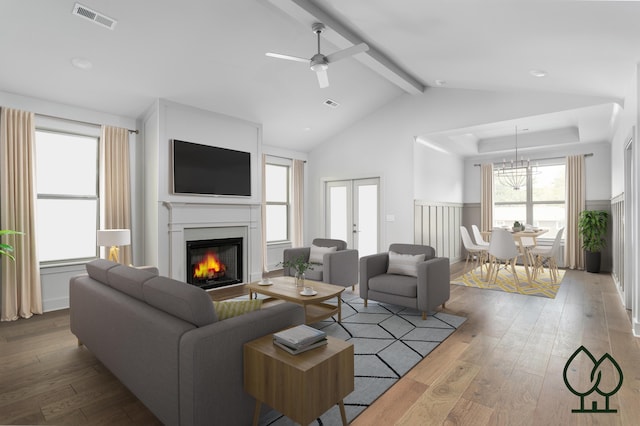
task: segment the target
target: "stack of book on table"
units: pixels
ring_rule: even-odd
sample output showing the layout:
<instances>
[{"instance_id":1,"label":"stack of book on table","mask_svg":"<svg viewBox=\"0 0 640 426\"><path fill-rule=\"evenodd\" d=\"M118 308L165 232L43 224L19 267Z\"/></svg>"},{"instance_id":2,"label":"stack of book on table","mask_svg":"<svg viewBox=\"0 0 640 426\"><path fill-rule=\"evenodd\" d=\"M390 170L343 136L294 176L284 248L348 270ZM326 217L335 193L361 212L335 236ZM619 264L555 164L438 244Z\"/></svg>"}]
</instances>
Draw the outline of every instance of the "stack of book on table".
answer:
<instances>
[{"instance_id":1,"label":"stack of book on table","mask_svg":"<svg viewBox=\"0 0 640 426\"><path fill-rule=\"evenodd\" d=\"M304 352L308 350L322 346L327 344L326 332L304 325L300 325L273 334L273 340L274 344L292 354L296 354Z\"/></svg>"}]
</instances>

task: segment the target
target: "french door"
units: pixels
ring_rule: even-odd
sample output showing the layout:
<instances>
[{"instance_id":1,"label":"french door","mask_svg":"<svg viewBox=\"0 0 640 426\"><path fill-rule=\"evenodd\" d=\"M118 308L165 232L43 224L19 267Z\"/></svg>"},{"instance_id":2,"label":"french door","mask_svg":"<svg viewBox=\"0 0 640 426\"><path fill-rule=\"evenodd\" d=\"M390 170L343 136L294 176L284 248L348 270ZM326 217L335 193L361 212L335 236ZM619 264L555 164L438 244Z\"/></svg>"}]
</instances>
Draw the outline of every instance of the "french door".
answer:
<instances>
[{"instance_id":1,"label":"french door","mask_svg":"<svg viewBox=\"0 0 640 426\"><path fill-rule=\"evenodd\" d=\"M325 234L327 238L338 239L346 241L349 248L357 249L360 256L377 253L379 246L379 178L368 178L351 180L327 181L325 185Z\"/></svg>"}]
</instances>

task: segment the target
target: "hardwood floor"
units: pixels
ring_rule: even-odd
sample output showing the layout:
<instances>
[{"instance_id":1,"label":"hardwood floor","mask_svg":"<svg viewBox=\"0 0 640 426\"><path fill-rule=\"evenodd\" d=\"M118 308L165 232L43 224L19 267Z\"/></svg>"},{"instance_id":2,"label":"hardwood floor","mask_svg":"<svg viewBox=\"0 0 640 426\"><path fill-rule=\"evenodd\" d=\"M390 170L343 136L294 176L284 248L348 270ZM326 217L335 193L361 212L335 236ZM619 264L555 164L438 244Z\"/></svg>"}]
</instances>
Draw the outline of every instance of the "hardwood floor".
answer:
<instances>
[{"instance_id":1,"label":"hardwood floor","mask_svg":"<svg viewBox=\"0 0 640 426\"><path fill-rule=\"evenodd\" d=\"M566 425L598 424L609 425L637 425L640 418L640 339L632 336L628 315L621 303L613 282L609 276L568 270L557 297L551 299L469 288L453 285L446 311L468 317L466 323L355 420L352 425L388 424L409 425ZM620 366L624 378L622 388L610 398L610 408L617 409L618 413L571 413L580 407L579 397L570 392L564 382L563 371L568 358L583 344L598 359L608 352ZM589 377L593 363L584 362L576 374L589 390ZM610 379L611 368L602 373Z\"/></svg>"},{"instance_id":2,"label":"hardwood floor","mask_svg":"<svg viewBox=\"0 0 640 426\"><path fill-rule=\"evenodd\" d=\"M474 289L453 285L446 311L468 317L466 323L354 421L353 425L495 425L560 425L581 424L636 425L640 416L640 339L631 336L628 313L623 309L611 278L607 275L568 271L556 299L516 295L495 291ZM84 347L78 347L75 337L69 332L69 311L63 310L9 323L0 323L0 424L159 424L158 420ZM597 359L608 352L621 367L624 377L622 388L610 398L610 408L617 409L617 413L571 413L572 409L579 408L579 397L569 391L563 381L563 371L566 361L580 345L584 345ZM587 365L570 372L587 385L591 367ZM451 267L456 276L460 264Z\"/></svg>"}]
</instances>

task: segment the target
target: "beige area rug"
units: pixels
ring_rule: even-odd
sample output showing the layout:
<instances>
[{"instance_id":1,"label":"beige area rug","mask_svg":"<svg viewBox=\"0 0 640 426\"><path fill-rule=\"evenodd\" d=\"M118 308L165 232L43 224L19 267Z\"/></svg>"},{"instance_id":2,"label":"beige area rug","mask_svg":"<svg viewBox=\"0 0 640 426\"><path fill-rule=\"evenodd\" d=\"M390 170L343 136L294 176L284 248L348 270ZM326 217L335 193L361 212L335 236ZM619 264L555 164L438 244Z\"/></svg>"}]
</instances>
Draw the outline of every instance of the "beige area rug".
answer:
<instances>
[{"instance_id":1,"label":"beige area rug","mask_svg":"<svg viewBox=\"0 0 640 426\"><path fill-rule=\"evenodd\" d=\"M558 279L556 283L551 282L548 270L545 268L544 273L537 276L535 281L534 279L531 284L527 281L526 273L524 267L516 265L516 271L519 281L517 286L510 268L506 270L501 269L496 283L486 281L486 268L483 272L483 277L480 276L480 269L478 268L464 274L451 282L453 284L485 289L502 291L512 293L542 297L555 298L565 274L565 270L558 270Z\"/></svg>"}]
</instances>

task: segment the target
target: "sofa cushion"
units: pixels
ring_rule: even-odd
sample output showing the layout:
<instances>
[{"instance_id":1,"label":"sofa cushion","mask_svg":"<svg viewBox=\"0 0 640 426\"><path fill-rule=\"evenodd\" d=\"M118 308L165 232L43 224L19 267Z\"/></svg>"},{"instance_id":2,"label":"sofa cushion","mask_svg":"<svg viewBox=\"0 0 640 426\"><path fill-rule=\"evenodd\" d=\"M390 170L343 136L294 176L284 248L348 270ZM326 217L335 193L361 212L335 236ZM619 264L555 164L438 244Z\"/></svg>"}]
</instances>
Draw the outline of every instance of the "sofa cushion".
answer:
<instances>
[{"instance_id":1,"label":"sofa cushion","mask_svg":"<svg viewBox=\"0 0 640 426\"><path fill-rule=\"evenodd\" d=\"M392 274L406 275L410 276L417 277L417 264L425 260L425 254L412 255L410 254L402 254L391 251L389 253L389 263L387 273Z\"/></svg>"},{"instance_id":2,"label":"sofa cushion","mask_svg":"<svg viewBox=\"0 0 640 426\"><path fill-rule=\"evenodd\" d=\"M144 283L143 287L144 299L147 303L172 315L200 327L217 321L217 317L210 297L207 292L200 288L189 284L171 279L166 277L158 276Z\"/></svg>"},{"instance_id":3,"label":"sofa cushion","mask_svg":"<svg viewBox=\"0 0 640 426\"><path fill-rule=\"evenodd\" d=\"M230 301L214 301L213 304L218 320L222 320L247 313L252 311L261 309L262 305L262 299L250 299L252 300Z\"/></svg>"},{"instance_id":4,"label":"sofa cushion","mask_svg":"<svg viewBox=\"0 0 640 426\"><path fill-rule=\"evenodd\" d=\"M308 279L318 281L322 281L323 279L323 265L314 263L315 264L310 265L310 267L305 273L305 278Z\"/></svg>"},{"instance_id":5,"label":"sofa cushion","mask_svg":"<svg viewBox=\"0 0 640 426\"><path fill-rule=\"evenodd\" d=\"M402 296L410 298L417 298L417 278L405 275L387 274L381 274L383 275L378 275L369 279L368 285L369 289L374 291Z\"/></svg>"},{"instance_id":6,"label":"sofa cushion","mask_svg":"<svg viewBox=\"0 0 640 426\"><path fill-rule=\"evenodd\" d=\"M155 273L122 265L118 265L109 269L107 274L109 286L137 299L144 301L143 288L143 284L147 281L157 276Z\"/></svg>"},{"instance_id":7,"label":"sofa cushion","mask_svg":"<svg viewBox=\"0 0 640 426\"><path fill-rule=\"evenodd\" d=\"M86 268L88 275L92 278L105 284L108 284L108 280L107 273L109 269L119 266L120 264L115 262L103 259L97 259L86 264Z\"/></svg>"},{"instance_id":8,"label":"sofa cushion","mask_svg":"<svg viewBox=\"0 0 640 426\"><path fill-rule=\"evenodd\" d=\"M335 252L337 251L337 246L329 247L322 247L311 244L310 250L309 263L323 264L323 260L324 254Z\"/></svg>"}]
</instances>

